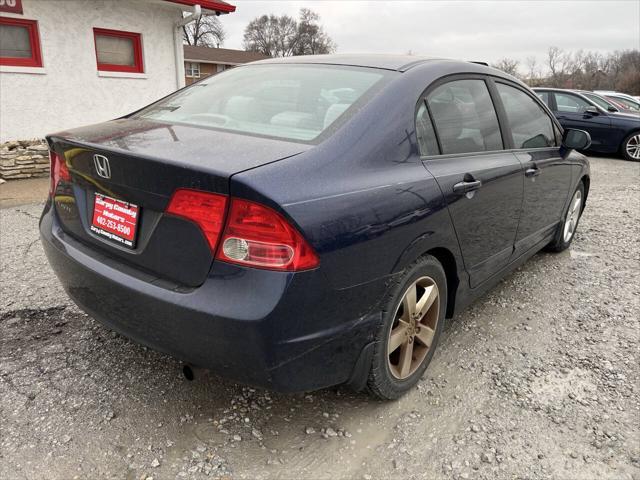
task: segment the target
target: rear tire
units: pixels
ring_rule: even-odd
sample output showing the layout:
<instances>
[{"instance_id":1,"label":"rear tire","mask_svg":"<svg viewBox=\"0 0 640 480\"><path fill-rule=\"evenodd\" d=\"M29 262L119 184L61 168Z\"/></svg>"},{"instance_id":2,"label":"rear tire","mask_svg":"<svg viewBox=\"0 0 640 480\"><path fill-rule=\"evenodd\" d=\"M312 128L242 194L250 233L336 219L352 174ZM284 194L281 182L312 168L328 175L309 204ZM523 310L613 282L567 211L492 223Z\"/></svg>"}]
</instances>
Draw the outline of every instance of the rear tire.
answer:
<instances>
[{"instance_id":1,"label":"rear tire","mask_svg":"<svg viewBox=\"0 0 640 480\"><path fill-rule=\"evenodd\" d=\"M584 207L585 191L583 182L581 181L575 191L567 208L563 217L563 221L558 226L553 241L548 245L547 249L554 252L560 252L566 250L570 245L574 237Z\"/></svg>"},{"instance_id":2,"label":"rear tire","mask_svg":"<svg viewBox=\"0 0 640 480\"><path fill-rule=\"evenodd\" d=\"M382 317L382 322L376 335L372 362L367 384L370 393L383 400L397 399L417 384L433 357L444 323L447 305L447 285L445 273L441 265L434 257L427 255L406 268L398 281L391 289Z\"/></svg>"},{"instance_id":3,"label":"rear tire","mask_svg":"<svg viewBox=\"0 0 640 480\"><path fill-rule=\"evenodd\" d=\"M640 161L640 131L636 131L627 136L624 140L621 145L620 152L623 157L624 158L629 161Z\"/></svg>"}]
</instances>

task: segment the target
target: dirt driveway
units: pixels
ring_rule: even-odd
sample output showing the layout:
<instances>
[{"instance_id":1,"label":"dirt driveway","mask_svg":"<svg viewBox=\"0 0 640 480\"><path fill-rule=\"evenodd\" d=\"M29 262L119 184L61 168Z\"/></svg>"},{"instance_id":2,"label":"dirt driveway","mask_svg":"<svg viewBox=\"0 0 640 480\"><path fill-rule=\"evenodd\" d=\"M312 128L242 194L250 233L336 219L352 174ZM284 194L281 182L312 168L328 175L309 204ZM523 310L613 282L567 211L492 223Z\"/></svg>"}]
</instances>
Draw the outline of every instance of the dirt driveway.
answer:
<instances>
[{"instance_id":1,"label":"dirt driveway","mask_svg":"<svg viewBox=\"0 0 640 480\"><path fill-rule=\"evenodd\" d=\"M571 250L559 255L540 253L449 325L429 370L417 388L399 402L381 403L340 389L286 396L236 385L211 375L191 384L182 378L178 361L143 348L101 326L72 305L48 268L36 233L41 204L13 206L0 210L1 247L0 350L0 479L44 478L191 479L207 478L288 479L485 478L640 479L640 277L640 164L596 157L592 162L592 185L587 208Z\"/></svg>"}]
</instances>

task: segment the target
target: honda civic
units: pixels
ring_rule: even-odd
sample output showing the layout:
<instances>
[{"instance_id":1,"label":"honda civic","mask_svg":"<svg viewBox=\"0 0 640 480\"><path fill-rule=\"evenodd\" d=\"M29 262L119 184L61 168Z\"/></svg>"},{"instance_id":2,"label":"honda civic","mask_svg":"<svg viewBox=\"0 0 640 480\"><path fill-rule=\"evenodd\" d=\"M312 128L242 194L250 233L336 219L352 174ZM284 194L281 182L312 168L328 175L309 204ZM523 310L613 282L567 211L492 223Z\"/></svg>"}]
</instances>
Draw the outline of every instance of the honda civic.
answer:
<instances>
[{"instance_id":1,"label":"honda civic","mask_svg":"<svg viewBox=\"0 0 640 480\"><path fill-rule=\"evenodd\" d=\"M565 250L571 243L590 190L588 159L573 149L587 149L591 137L581 130L564 130L537 95L511 76L477 63L406 56L328 55L267 60L235 68L196 83L123 118L49 135L51 166L50 194L40 221L41 240L50 263L69 296L92 317L133 340L239 382L285 392L308 391L341 384L392 400L415 386L432 359L445 323L540 249Z\"/></svg>"}]
</instances>

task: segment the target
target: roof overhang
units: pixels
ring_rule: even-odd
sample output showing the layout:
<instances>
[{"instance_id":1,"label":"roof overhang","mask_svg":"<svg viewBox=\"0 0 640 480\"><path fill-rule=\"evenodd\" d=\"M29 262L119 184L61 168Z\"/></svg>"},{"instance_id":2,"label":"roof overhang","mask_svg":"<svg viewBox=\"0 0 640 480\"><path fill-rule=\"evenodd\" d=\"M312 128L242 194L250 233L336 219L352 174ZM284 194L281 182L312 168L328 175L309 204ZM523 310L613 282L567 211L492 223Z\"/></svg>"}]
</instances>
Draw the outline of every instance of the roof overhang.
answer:
<instances>
[{"instance_id":1,"label":"roof overhang","mask_svg":"<svg viewBox=\"0 0 640 480\"><path fill-rule=\"evenodd\" d=\"M213 0L165 0L165 1L192 7L196 5L200 5L203 10L207 10L215 12L217 14L225 14L233 12L236 10L236 6L229 4L220 2Z\"/></svg>"}]
</instances>

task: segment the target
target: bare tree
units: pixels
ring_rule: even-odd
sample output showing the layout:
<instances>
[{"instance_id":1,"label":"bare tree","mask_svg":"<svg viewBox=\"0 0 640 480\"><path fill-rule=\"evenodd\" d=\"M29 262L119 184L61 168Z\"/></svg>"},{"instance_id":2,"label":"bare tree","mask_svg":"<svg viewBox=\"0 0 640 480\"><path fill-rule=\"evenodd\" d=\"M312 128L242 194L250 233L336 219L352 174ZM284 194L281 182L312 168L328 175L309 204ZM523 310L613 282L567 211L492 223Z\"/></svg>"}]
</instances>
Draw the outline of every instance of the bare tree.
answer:
<instances>
[{"instance_id":1,"label":"bare tree","mask_svg":"<svg viewBox=\"0 0 640 480\"><path fill-rule=\"evenodd\" d=\"M281 16L269 15L264 15L256 18L249 23L245 29L244 36L244 49L252 51L257 51L273 57L297 55L330 53L335 51L336 45L319 24L319 16L315 13L308 9L301 9L298 20L286 15Z\"/></svg>"},{"instance_id":2,"label":"bare tree","mask_svg":"<svg viewBox=\"0 0 640 480\"><path fill-rule=\"evenodd\" d=\"M540 74L538 66L537 59L535 56L530 56L526 58L527 74L527 82L531 87L538 86L538 83Z\"/></svg>"},{"instance_id":3,"label":"bare tree","mask_svg":"<svg viewBox=\"0 0 640 480\"><path fill-rule=\"evenodd\" d=\"M294 50L294 55L306 55L325 54L330 53L335 50L335 45L331 38L325 33L323 29L318 23L320 19L318 14L308 9L304 8L300 10L296 46Z\"/></svg>"},{"instance_id":4,"label":"bare tree","mask_svg":"<svg viewBox=\"0 0 640 480\"><path fill-rule=\"evenodd\" d=\"M257 51L272 57L292 56L297 40L297 22L291 17L284 15L280 17L273 15L263 15L251 21L245 29L244 36L244 47L246 50Z\"/></svg>"},{"instance_id":5,"label":"bare tree","mask_svg":"<svg viewBox=\"0 0 640 480\"><path fill-rule=\"evenodd\" d=\"M541 86L582 89L587 90L615 90L635 95L640 95L640 49L610 52L606 54L598 52L580 50L573 52L563 50L556 46L548 47L546 59L540 64L536 56L530 56L526 58L525 65L527 69L524 80L532 87ZM492 66L512 74L517 73L518 61L513 59L504 58Z\"/></svg>"},{"instance_id":6,"label":"bare tree","mask_svg":"<svg viewBox=\"0 0 640 480\"><path fill-rule=\"evenodd\" d=\"M550 46L547 52L547 65L549 69L551 76L555 79L560 77L564 75L565 71L565 67L566 55L563 50L556 46Z\"/></svg>"},{"instance_id":7,"label":"bare tree","mask_svg":"<svg viewBox=\"0 0 640 480\"><path fill-rule=\"evenodd\" d=\"M183 26L183 41L188 45L196 46L219 47L223 44L226 34L220 21L216 16L204 15L195 21Z\"/></svg>"},{"instance_id":8,"label":"bare tree","mask_svg":"<svg viewBox=\"0 0 640 480\"><path fill-rule=\"evenodd\" d=\"M513 76L518 76L519 61L513 59L507 58L503 58L491 66Z\"/></svg>"}]
</instances>

